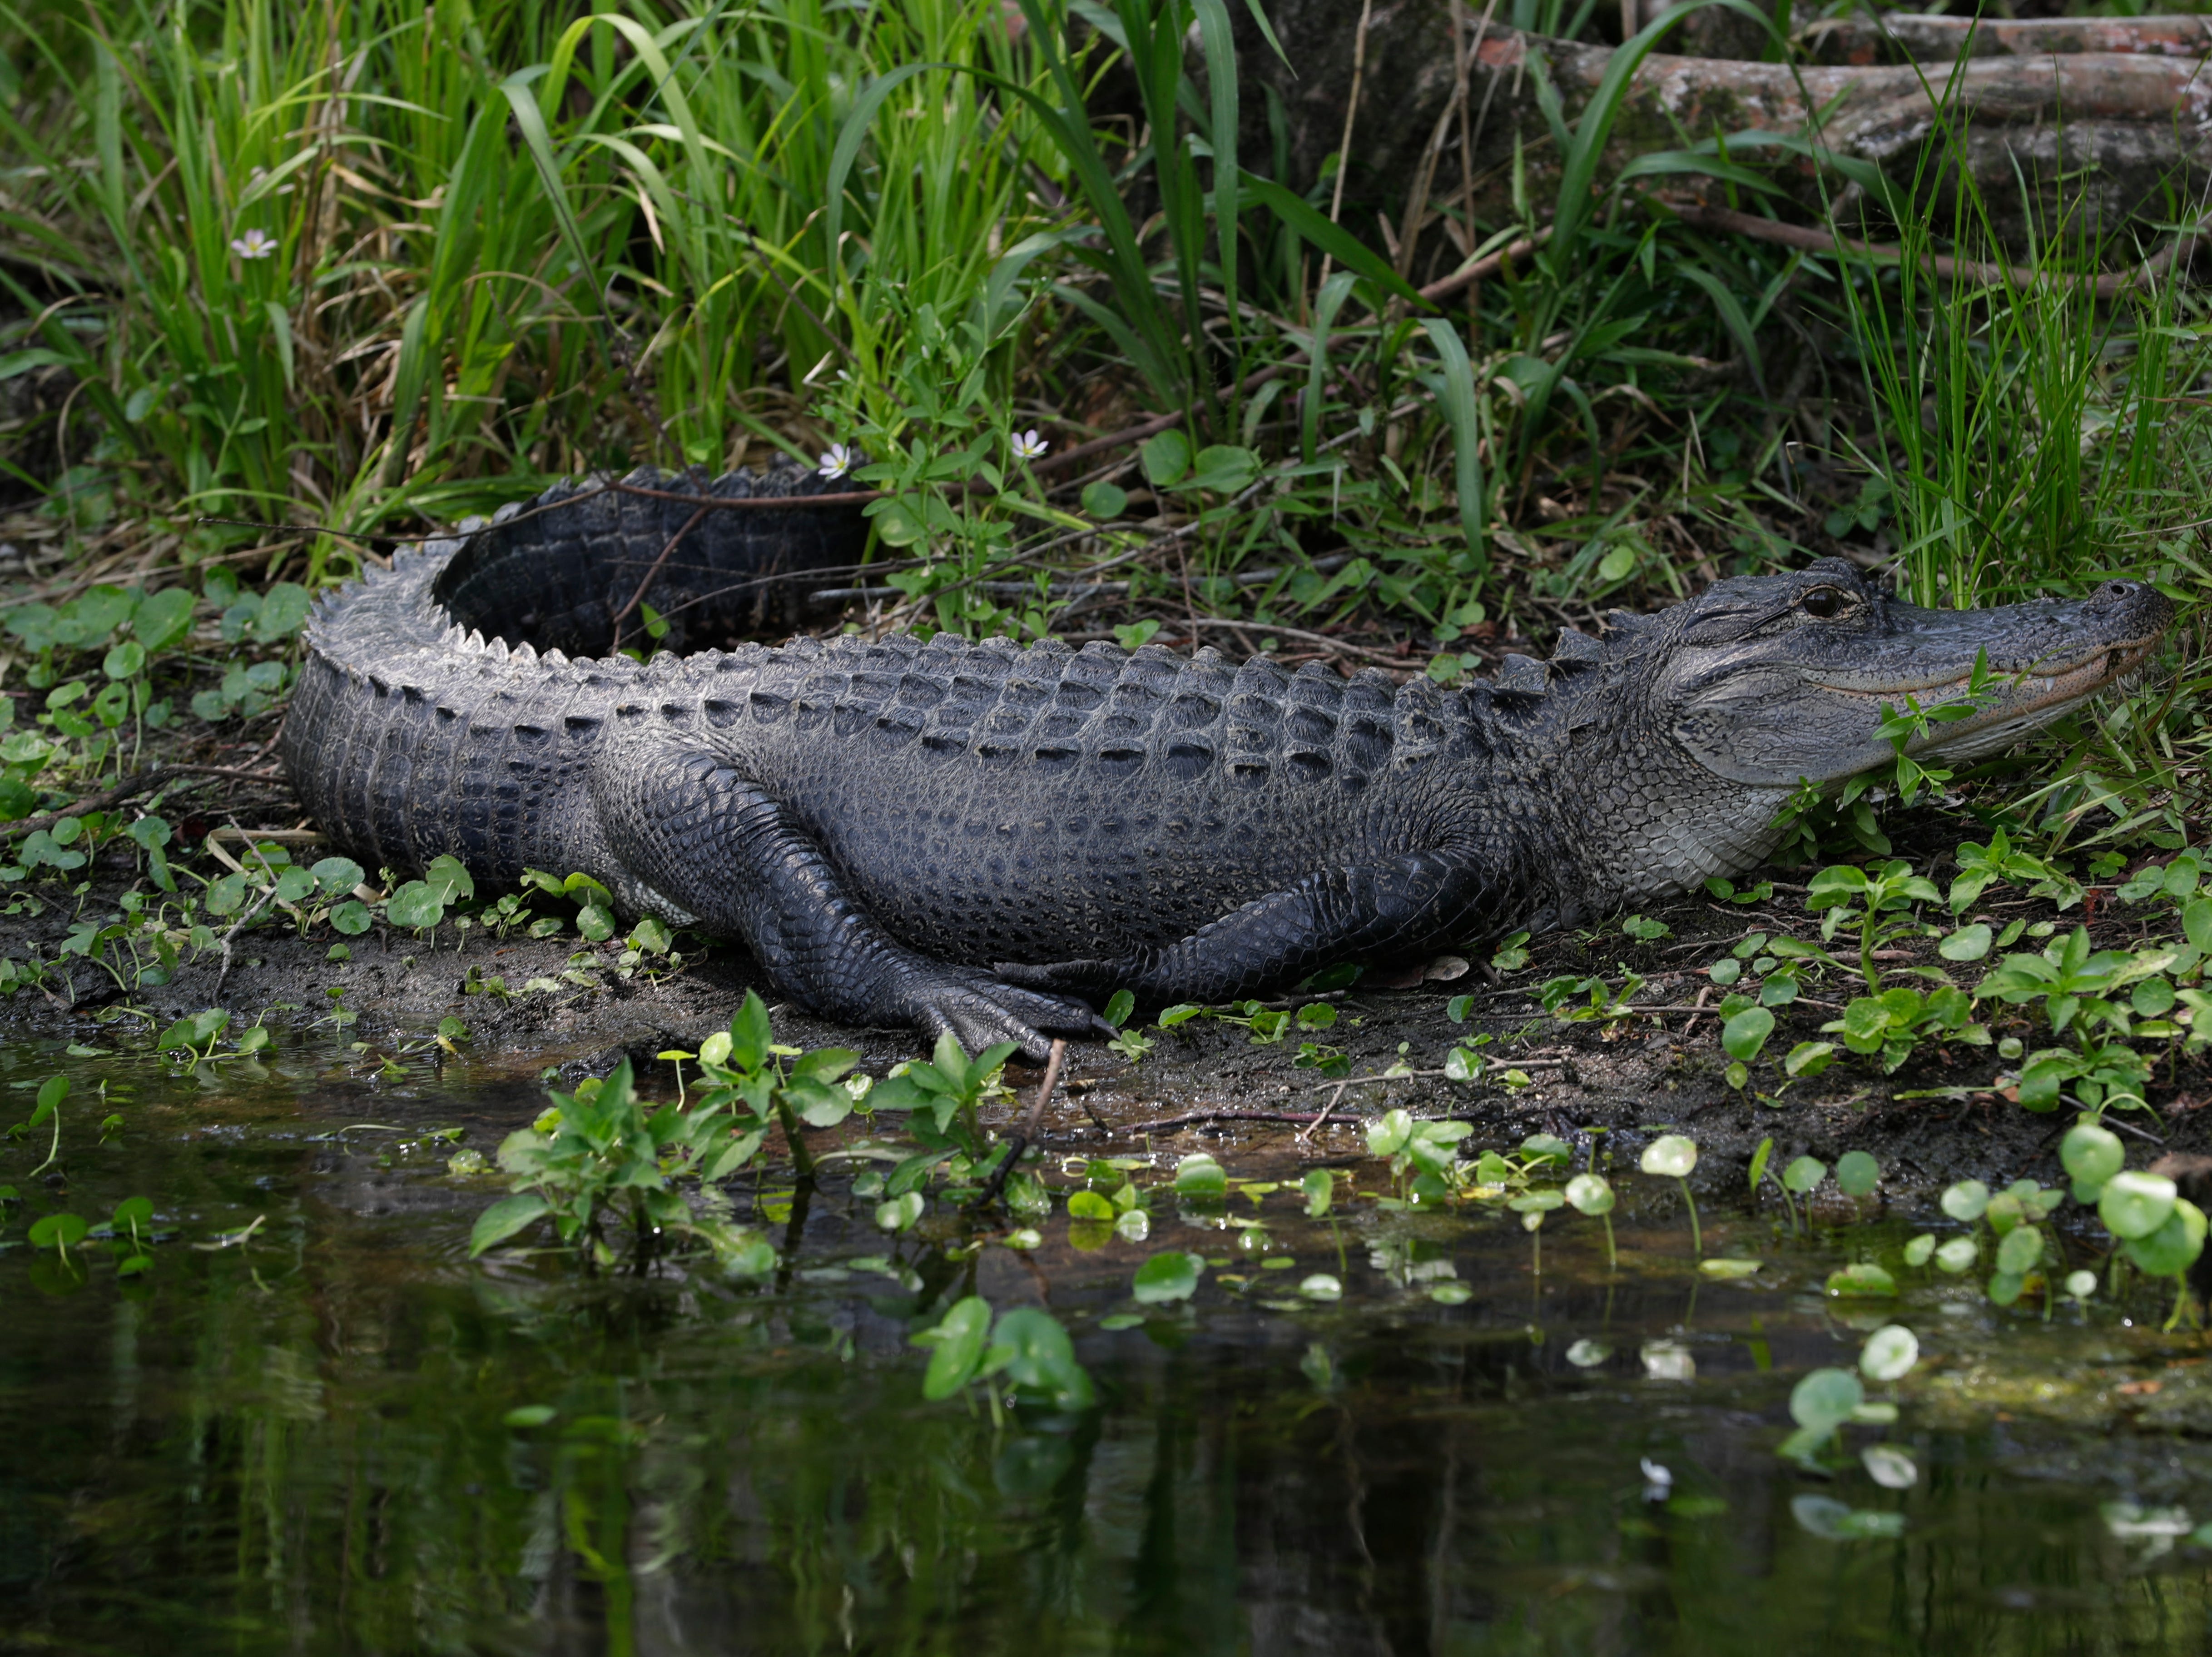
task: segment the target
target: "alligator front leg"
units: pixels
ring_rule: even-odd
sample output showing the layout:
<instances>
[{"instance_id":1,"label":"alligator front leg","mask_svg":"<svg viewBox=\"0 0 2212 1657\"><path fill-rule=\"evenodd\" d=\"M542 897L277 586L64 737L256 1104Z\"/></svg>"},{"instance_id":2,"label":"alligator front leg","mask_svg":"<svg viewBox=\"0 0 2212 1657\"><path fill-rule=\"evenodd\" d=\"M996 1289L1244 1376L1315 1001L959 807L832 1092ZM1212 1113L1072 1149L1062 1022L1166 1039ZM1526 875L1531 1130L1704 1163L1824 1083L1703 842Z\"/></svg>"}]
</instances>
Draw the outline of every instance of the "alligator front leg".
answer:
<instances>
[{"instance_id":1,"label":"alligator front leg","mask_svg":"<svg viewBox=\"0 0 2212 1657\"><path fill-rule=\"evenodd\" d=\"M1035 989L1102 996L1126 987L1143 1003L1230 1001L1296 980L1344 959L1394 953L1430 943L1459 926L1485 897L1490 884L1473 861L1447 850L1406 854L1370 863L1318 871L1292 886L1258 898L1175 943L1118 960L1076 960L1032 967L1003 963L994 969L1002 979Z\"/></svg>"},{"instance_id":2,"label":"alligator front leg","mask_svg":"<svg viewBox=\"0 0 2212 1657\"><path fill-rule=\"evenodd\" d=\"M712 934L744 940L781 990L813 1011L843 1022L875 1026L912 1025L931 1039L950 1031L971 1052L1000 1041L1014 1041L1030 1058L1042 1062L1050 1051L1047 1033L1071 1035L1110 1033L1087 1005L1065 996L1015 987L984 972L934 960L896 942L853 900L817 847L766 792L710 753L625 744L594 771L593 795L611 850L634 876L669 906L691 913Z\"/></svg>"}]
</instances>

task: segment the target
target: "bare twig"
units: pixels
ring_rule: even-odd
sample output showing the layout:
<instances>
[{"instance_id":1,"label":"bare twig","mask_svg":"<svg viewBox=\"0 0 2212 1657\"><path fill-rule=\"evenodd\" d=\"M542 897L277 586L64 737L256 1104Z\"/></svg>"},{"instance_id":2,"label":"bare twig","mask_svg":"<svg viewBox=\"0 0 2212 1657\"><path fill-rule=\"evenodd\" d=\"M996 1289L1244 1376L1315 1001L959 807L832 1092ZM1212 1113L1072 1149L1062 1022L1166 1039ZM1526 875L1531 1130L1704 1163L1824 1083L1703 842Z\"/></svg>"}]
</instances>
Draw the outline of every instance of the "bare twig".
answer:
<instances>
[{"instance_id":1,"label":"bare twig","mask_svg":"<svg viewBox=\"0 0 2212 1657\"><path fill-rule=\"evenodd\" d=\"M85 796L54 812L0 825L0 834L13 836L48 829L64 819L108 807L154 791L185 776L202 776L267 783L285 783L283 776L227 767L179 764L149 769L110 787Z\"/></svg>"},{"instance_id":2,"label":"bare twig","mask_svg":"<svg viewBox=\"0 0 2212 1657\"><path fill-rule=\"evenodd\" d=\"M273 881L264 892L258 901L243 913L223 936L221 946L222 959L212 999L219 1005L233 959L233 942L239 933L261 913L276 897L276 887Z\"/></svg>"},{"instance_id":3,"label":"bare twig","mask_svg":"<svg viewBox=\"0 0 2212 1657\"><path fill-rule=\"evenodd\" d=\"M1921 261L1932 274L1941 277L1956 276L1977 282L2089 292L2100 297L2115 297L2164 274L2191 255L2212 231L2212 219L2180 235L2131 271L2087 277L1928 254ZM1866 257L1903 259L1906 254L1901 247L1856 241L1828 229L1796 226L1727 208L1669 202L1678 218L1695 227L1746 235L1817 253L1844 253Z\"/></svg>"},{"instance_id":4,"label":"bare twig","mask_svg":"<svg viewBox=\"0 0 2212 1657\"><path fill-rule=\"evenodd\" d=\"M1328 1102L1322 1110L1297 1136L1301 1142L1310 1142L1313 1136L1328 1119L1342 1099L1344 1093L1353 1084L1350 1079L1346 1079L1338 1084Z\"/></svg>"},{"instance_id":5,"label":"bare twig","mask_svg":"<svg viewBox=\"0 0 2212 1657\"><path fill-rule=\"evenodd\" d=\"M612 619L610 654L618 654L621 649L623 624L642 601L678 545L704 519L708 508L702 504L694 509L690 515L668 540L628 601Z\"/></svg>"},{"instance_id":6,"label":"bare twig","mask_svg":"<svg viewBox=\"0 0 2212 1657\"><path fill-rule=\"evenodd\" d=\"M1046 1069L1022 1129L1009 1136L1005 1154L986 1186L971 1206L975 1209L988 1208L998 1200L1007 1180L1031 1142L1038 1136L1044 1109L1058 1082L1066 1050L1065 1039L1055 1038L1052 1044Z\"/></svg>"},{"instance_id":7,"label":"bare twig","mask_svg":"<svg viewBox=\"0 0 2212 1657\"><path fill-rule=\"evenodd\" d=\"M1300 1124L1318 1121L1318 1113L1242 1111L1224 1109L1200 1111L1133 1124L1120 1131L1129 1134L1139 1134L1216 1121L1239 1121Z\"/></svg>"}]
</instances>

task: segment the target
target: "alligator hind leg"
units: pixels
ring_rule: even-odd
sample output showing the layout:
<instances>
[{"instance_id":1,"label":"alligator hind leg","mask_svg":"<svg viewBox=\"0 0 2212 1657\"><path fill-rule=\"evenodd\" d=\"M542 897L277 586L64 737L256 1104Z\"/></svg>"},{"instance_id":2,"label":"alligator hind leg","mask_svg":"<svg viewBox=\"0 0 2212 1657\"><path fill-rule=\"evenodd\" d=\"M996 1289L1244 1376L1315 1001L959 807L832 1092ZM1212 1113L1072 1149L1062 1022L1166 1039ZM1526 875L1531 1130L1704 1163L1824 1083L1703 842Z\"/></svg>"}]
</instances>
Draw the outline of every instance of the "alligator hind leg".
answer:
<instances>
[{"instance_id":1,"label":"alligator hind leg","mask_svg":"<svg viewBox=\"0 0 2212 1657\"><path fill-rule=\"evenodd\" d=\"M1372 863L1317 871L1294 886L1256 899L1173 944L1117 960L1075 960L1031 967L1003 963L994 969L1006 981L1037 990L1101 996L1127 988L1143 1004L1190 1001L1216 1003L1297 980L1342 960L1423 946L1453 931L1477 908L1491 884L1471 861L1446 850L1404 854Z\"/></svg>"},{"instance_id":2,"label":"alligator hind leg","mask_svg":"<svg viewBox=\"0 0 2212 1657\"><path fill-rule=\"evenodd\" d=\"M1050 1049L1047 1034L1110 1033L1086 1004L1065 996L1011 985L986 972L933 959L894 941L850 897L817 847L766 792L708 753L624 744L611 751L593 774L593 795L611 850L638 881L696 917L710 933L744 940L780 988L812 1010L844 1022L876 1026L913 1025L932 1039L950 1031L972 1052L1000 1041L1014 1041L1030 1058L1042 1061Z\"/></svg>"}]
</instances>

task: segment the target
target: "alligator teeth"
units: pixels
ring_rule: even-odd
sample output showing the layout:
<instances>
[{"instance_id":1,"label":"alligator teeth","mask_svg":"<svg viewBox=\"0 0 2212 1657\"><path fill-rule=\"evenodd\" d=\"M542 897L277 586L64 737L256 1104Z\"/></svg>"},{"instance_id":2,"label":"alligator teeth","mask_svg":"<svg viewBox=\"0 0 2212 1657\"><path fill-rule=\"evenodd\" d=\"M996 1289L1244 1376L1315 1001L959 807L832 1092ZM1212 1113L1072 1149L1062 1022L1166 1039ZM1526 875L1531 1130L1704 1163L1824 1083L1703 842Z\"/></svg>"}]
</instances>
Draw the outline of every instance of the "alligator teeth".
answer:
<instances>
[{"instance_id":1,"label":"alligator teeth","mask_svg":"<svg viewBox=\"0 0 2212 1657\"><path fill-rule=\"evenodd\" d=\"M568 659L564 653L556 649L550 649L544 653L543 660L547 664L558 667L568 666Z\"/></svg>"},{"instance_id":2,"label":"alligator teeth","mask_svg":"<svg viewBox=\"0 0 2212 1657\"><path fill-rule=\"evenodd\" d=\"M514 660L526 663L535 661L538 658L538 654L534 647L526 641L518 643L514 647L512 654Z\"/></svg>"},{"instance_id":3,"label":"alligator teeth","mask_svg":"<svg viewBox=\"0 0 2212 1657\"><path fill-rule=\"evenodd\" d=\"M483 653L487 648L484 637L480 630L471 630L465 642L465 648L474 653Z\"/></svg>"}]
</instances>

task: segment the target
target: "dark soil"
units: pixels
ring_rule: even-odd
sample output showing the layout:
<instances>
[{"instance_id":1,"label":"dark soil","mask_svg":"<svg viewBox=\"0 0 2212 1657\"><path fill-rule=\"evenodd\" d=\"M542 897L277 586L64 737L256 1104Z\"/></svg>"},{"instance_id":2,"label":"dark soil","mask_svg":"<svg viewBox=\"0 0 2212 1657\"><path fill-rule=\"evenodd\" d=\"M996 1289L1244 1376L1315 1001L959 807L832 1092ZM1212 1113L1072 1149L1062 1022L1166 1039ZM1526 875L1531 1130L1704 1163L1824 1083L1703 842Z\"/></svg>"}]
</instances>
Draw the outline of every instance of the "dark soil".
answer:
<instances>
[{"instance_id":1,"label":"dark soil","mask_svg":"<svg viewBox=\"0 0 2212 1657\"><path fill-rule=\"evenodd\" d=\"M1346 1085L1296 1063L1299 1039L1256 1045L1243 1028L1200 1019L1156 1035L1157 1047L1135 1065L1097 1043L1073 1046L1045 1127L1048 1150L1075 1154L1146 1137L1159 1146L1340 1161L1364 1152L1361 1121L1394 1107L1473 1123L1468 1149L1511 1146L1534 1131L1554 1133L1624 1168L1658 1131L1686 1132L1702 1150L1692 1183L1701 1193L1741 1194L1749 1159L1770 1136L1775 1168L1805 1153L1831 1163L1851 1148L1872 1153L1884 1170L1881 1199L1902 1214L1932 1213L1935 1196L1954 1179L2062 1181L2056 1141L2074 1112L2033 1115L1991 1088L2004 1064L1991 1049L1929 1047L1888 1079L1864 1061L1843 1057L1819 1078L1783 1086L1777 1059L1838 1014L1852 989L1832 974L1780 1015L1748 1098L1727 1087L1717 1018L1683 1010L1605 1023L1571 1023L1544 1014L1530 991L1559 973L1645 976L1638 1003L1680 1009L1720 999L1704 967L1753 930L1814 935L1797 892L1780 889L1768 903L1747 908L1689 899L1651 911L1672 935L1642 944L1613 926L1538 939L1528 966L1491 984L1481 972L1405 990L1359 986L1333 996L1340 1020L1320 1035L1346 1051L1352 1078L1371 1077L1397 1061L1433 1073L1462 1035L1491 1032L1490 1056L1528 1069L1532 1085L1516 1090L1421 1077ZM123 996L99 967L73 962L68 987L24 990L0 1003L0 1027L86 1039L137 1010L156 1026L219 1002L239 1016L300 1025L324 1017L340 988L369 1068L380 1052L455 1015L469 1026L471 1057L525 1075L604 1073L625 1052L650 1076L663 1051L694 1051L752 987L770 1002L780 1038L797 1045L856 1046L872 1073L921 1051L910 1031L853 1031L785 1006L743 949L719 946L690 955L677 971L618 978L613 944L598 949L599 987L520 994L530 978L559 977L580 941L460 935L447 924L432 942L380 929L350 941L351 960L330 961L331 934L270 928L240 935L218 996L219 953L185 965L171 983ZM2212 1093L2202 1063L2176 1062L2150 1090L2159 1119L2132 1118L2118 1124L2143 1136L2142 1154L2212 1152L2199 1101ZM43 915L0 918L0 954L53 956L78 904L57 880ZM2136 942L2129 913L2108 904L2092 925L2100 946ZM1988 908L2000 921L2029 911L2070 928L2081 913L1996 899ZM123 886L120 874L97 880L81 912L100 913ZM1447 1016L1449 999L1471 990L1477 1001L1464 1025ZM468 989L471 972L516 991L507 998ZM1007 1078L1025 1096L1037 1077L1018 1064ZM1901 1098L1929 1089L1955 1090L1947 1098Z\"/></svg>"}]
</instances>

